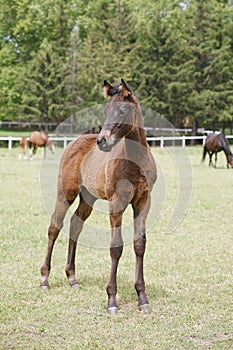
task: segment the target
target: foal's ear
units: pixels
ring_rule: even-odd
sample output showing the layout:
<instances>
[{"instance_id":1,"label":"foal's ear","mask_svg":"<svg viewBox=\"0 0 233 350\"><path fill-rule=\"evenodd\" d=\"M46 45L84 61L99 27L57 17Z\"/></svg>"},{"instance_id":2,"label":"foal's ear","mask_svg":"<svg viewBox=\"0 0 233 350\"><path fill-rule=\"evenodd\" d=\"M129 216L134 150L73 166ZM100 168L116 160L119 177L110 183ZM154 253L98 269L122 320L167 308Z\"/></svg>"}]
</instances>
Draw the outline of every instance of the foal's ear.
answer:
<instances>
[{"instance_id":1,"label":"foal's ear","mask_svg":"<svg viewBox=\"0 0 233 350\"><path fill-rule=\"evenodd\" d=\"M109 84L105 79L104 81L104 98L106 98L111 95L111 90L113 90L113 88L111 84Z\"/></svg>"},{"instance_id":2,"label":"foal's ear","mask_svg":"<svg viewBox=\"0 0 233 350\"><path fill-rule=\"evenodd\" d=\"M123 94L125 97L131 96L132 94L132 92L127 85L123 79L121 79L121 83L119 87L119 89Z\"/></svg>"}]
</instances>

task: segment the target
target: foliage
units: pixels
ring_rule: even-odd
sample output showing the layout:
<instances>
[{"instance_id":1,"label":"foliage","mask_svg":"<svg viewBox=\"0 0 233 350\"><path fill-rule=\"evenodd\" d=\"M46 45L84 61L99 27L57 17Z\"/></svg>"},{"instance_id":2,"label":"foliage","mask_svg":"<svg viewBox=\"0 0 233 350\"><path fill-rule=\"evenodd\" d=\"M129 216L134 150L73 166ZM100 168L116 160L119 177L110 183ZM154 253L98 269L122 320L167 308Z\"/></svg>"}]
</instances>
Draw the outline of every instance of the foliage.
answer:
<instances>
[{"instance_id":1,"label":"foliage","mask_svg":"<svg viewBox=\"0 0 233 350\"><path fill-rule=\"evenodd\" d=\"M157 1L115 0L111 2L104 0L58 0L52 1L46 0L41 3L35 0L24 0L7 2L0 0L1 11L0 34L0 119L54 121L58 123L75 114L80 109L95 104L103 103L101 88L103 80L118 81L122 76L139 96L141 102L164 116L173 124L177 126L192 125L195 133L198 126L216 128L222 125L233 123L233 54L233 1L213 0L194 0L181 2L176 0Z\"/></svg>"},{"instance_id":2,"label":"foliage","mask_svg":"<svg viewBox=\"0 0 233 350\"><path fill-rule=\"evenodd\" d=\"M189 71L186 77L186 84L191 85L190 92L187 97L187 110L189 114L193 116L194 121L198 124L206 125L206 121L211 121L213 123L219 120L226 120L232 118L232 106L229 97L233 93L232 76L232 52L230 46L231 39L226 31L232 14L228 14L222 4L214 1L210 2L200 1L193 2L187 11L187 24L191 22L191 26L188 27L189 52L187 62L189 66Z\"/></svg>"}]
</instances>

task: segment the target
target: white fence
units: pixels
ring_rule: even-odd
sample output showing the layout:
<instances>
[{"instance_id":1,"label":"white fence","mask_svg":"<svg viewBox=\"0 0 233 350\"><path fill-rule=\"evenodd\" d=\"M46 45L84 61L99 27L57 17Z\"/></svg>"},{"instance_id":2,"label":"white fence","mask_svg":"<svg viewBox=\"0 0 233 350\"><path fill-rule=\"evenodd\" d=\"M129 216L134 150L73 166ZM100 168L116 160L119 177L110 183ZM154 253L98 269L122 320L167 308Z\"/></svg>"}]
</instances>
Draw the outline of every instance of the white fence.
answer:
<instances>
[{"instance_id":1,"label":"white fence","mask_svg":"<svg viewBox=\"0 0 233 350\"><path fill-rule=\"evenodd\" d=\"M69 142L70 142L77 138L77 137L62 136L62 137L53 136L49 136L49 139L55 142L60 142L62 144L63 148L65 148ZM21 137L8 136L6 137L0 137L0 141L7 141L8 145L8 149L12 149L13 143L14 142L19 142L21 139ZM29 140L28 136L27 139Z\"/></svg>"},{"instance_id":2,"label":"white fence","mask_svg":"<svg viewBox=\"0 0 233 350\"><path fill-rule=\"evenodd\" d=\"M187 145L187 141L196 140L200 141L201 140L202 145L204 145L206 137L205 135L201 136L187 136L183 135L185 136L167 136L151 137L147 137L147 141L148 141L153 145L157 145L157 144L161 147L165 147L166 145L167 144L176 146L181 145L179 146L184 147ZM50 136L50 139L53 141L61 144L64 149L66 147L68 143L77 138L78 137L64 136ZM0 137L0 141L7 141L8 149L12 149L13 143L14 142L19 142L21 139L21 137L5 136L2 137ZM233 135L227 135L226 138L229 139L233 139Z\"/></svg>"}]
</instances>

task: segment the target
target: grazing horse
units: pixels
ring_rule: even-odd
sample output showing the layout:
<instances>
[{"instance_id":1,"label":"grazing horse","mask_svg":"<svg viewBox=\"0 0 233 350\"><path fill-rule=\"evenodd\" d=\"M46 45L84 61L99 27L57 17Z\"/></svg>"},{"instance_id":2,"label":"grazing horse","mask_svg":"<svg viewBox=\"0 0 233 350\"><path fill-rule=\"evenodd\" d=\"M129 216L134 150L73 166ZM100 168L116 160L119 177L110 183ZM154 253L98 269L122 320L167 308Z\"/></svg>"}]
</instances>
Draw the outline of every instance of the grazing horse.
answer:
<instances>
[{"instance_id":1,"label":"grazing horse","mask_svg":"<svg viewBox=\"0 0 233 350\"><path fill-rule=\"evenodd\" d=\"M146 244L146 233L145 224L150 205L150 193L157 177L157 172L155 163L146 139L139 102L122 78L120 85L113 86L104 80L105 97L109 98L105 111L106 120L99 134L84 134L69 144L65 150L61 159L58 177L57 197L54 211L48 231L48 247L44 263L41 269L41 289L45 291L48 287L48 280L51 267L51 258L54 244L63 225L63 220L68 209L79 194L79 205L71 219L66 272L70 285L77 288L78 284L75 274L75 265L76 245L84 223L91 213L95 200L100 199L108 200L109 205L109 215L111 228L110 254L112 262L109 281L107 286L108 304L108 311L114 315L118 309L116 297L117 289L117 268L123 249L123 242L121 230L123 214L128 205L132 204L134 220L134 249L136 257L136 275L135 288L138 296L139 308L145 312L149 310L149 304L145 289L143 269L143 260Z\"/></svg>"},{"instance_id":2,"label":"grazing horse","mask_svg":"<svg viewBox=\"0 0 233 350\"><path fill-rule=\"evenodd\" d=\"M227 163L227 167L229 167L229 164L232 168L233 166L233 156L231 152L229 144L224 134L222 133L212 133L207 136L204 147L202 161L204 162L206 155L207 151L209 155L209 166L212 166L211 165L216 168L217 160L217 153L223 151L225 152ZM215 154L215 164L213 164L212 159L213 154Z\"/></svg>"},{"instance_id":3,"label":"grazing horse","mask_svg":"<svg viewBox=\"0 0 233 350\"><path fill-rule=\"evenodd\" d=\"M19 161L22 157L23 155L24 159L27 159L27 152L28 142L26 137L22 137L22 139L20 141L20 152L18 157Z\"/></svg>"},{"instance_id":4,"label":"grazing horse","mask_svg":"<svg viewBox=\"0 0 233 350\"><path fill-rule=\"evenodd\" d=\"M52 153L56 152L55 151L55 148L53 143L43 131L33 131L29 136L29 141L30 155L30 159L34 158L33 157L34 154L35 156L38 147L43 147L44 149L44 158L46 158L46 147L48 146ZM31 149L32 147L33 145L33 149Z\"/></svg>"}]
</instances>

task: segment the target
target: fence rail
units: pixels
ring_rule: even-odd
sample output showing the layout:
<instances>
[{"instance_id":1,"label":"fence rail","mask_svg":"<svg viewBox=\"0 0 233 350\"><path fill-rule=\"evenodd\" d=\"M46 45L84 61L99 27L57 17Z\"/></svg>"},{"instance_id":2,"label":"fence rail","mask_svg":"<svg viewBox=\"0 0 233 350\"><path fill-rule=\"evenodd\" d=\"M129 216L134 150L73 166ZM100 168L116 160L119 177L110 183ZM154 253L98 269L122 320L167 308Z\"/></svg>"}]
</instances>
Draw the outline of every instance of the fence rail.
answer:
<instances>
[{"instance_id":1,"label":"fence rail","mask_svg":"<svg viewBox=\"0 0 233 350\"><path fill-rule=\"evenodd\" d=\"M37 129L43 128L47 130L48 129L54 129L56 128L58 124L56 123L37 122L23 121L0 121L0 127L10 128L14 128L18 129L23 128L27 128L32 129L30 128L34 127Z\"/></svg>"},{"instance_id":2,"label":"fence rail","mask_svg":"<svg viewBox=\"0 0 233 350\"><path fill-rule=\"evenodd\" d=\"M42 128L47 131L50 130L54 130L58 127L58 123L46 122L41 122L19 121L0 121L0 128L19 129L23 129L27 128L29 129L33 128L37 130L39 130ZM192 128L166 128L150 127L146 127L145 125L145 130L154 132L155 131L162 131L160 130L178 133L180 132L186 134L184 135L189 134L193 131ZM63 123L59 125L65 127L69 130L73 130L73 126L72 123L61 122ZM201 134L204 134L212 132L211 130L207 130L203 128L198 128L197 132Z\"/></svg>"},{"instance_id":3,"label":"fence rail","mask_svg":"<svg viewBox=\"0 0 233 350\"><path fill-rule=\"evenodd\" d=\"M204 145L206 137L205 135L201 136L187 136L183 135L185 136L167 136L151 137L147 137L147 141L151 143L154 146L158 144L162 148L168 145L178 146L185 147L187 146L187 141L192 141L190 140L199 141ZM53 141L61 144L64 149L68 144L70 142L76 139L78 137L66 136L49 136L49 138ZM2 136L4 137L0 137L0 141L6 141L7 143L7 147L10 151L11 150L13 145L13 142L19 142L21 139L21 137L7 136ZM226 135L227 140L228 139L233 139L233 135Z\"/></svg>"}]
</instances>

